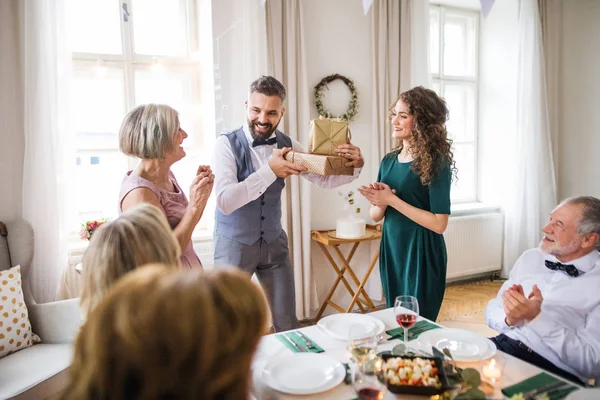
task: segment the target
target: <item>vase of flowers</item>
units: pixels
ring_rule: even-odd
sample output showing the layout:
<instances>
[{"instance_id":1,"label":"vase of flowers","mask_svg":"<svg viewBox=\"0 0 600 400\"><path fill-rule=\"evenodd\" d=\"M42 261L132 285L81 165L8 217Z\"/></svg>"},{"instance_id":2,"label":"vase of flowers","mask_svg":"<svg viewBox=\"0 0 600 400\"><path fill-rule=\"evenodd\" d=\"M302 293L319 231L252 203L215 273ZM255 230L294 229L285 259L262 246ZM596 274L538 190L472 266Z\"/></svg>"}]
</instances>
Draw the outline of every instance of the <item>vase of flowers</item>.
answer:
<instances>
[{"instance_id":1,"label":"vase of flowers","mask_svg":"<svg viewBox=\"0 0 600 400\"><path fill-rule=\"evenodd\" d=\"M105 218L104 219L94 220L90 220L82 224L80 230L79 235L82 240L90 240L95 230L100 226L109 221L109 219Z\"/></svg>"}]
</instances>

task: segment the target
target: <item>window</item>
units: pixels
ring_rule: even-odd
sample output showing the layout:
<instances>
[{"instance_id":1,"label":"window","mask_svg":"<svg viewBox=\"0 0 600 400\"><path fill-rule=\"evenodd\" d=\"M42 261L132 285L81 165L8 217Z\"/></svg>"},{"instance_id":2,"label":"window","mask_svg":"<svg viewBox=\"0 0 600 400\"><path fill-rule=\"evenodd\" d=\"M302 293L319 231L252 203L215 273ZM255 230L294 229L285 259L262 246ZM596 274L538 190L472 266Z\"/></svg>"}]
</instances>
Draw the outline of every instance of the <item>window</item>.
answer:
<instances>
[{"instance_id":1,"label":"window","mask_svg":"<svg viewBox=\"0 0 600 400\"><path fill-rule=\"evenodd\" d=\"M121 122L126 112L137 105L151 102L168 104L179 111L181 124L189 136L184 143L187 156L172 167L182 188L187 191L199 164L209 164L215 134L202 129L200 83L198 17L196 0L67 0L67 33L73 61L73 70L71 86L72 124L76 135L74 146L72 195L74 208L67 222L75 231L85 220L99 218L115 218L118 214L118 201L120 184L126 171L135 168L139 160L126 157L119 151L118 134ZM211 217L204 217L197 228L211 233L213 221ZM210 216L208 209L204 215Z\"/></svg>"},{"instance_id":2,"label":"window","mask_svg":"<svg viewBox=\"0 0 600 400\"><path fill-rule=\"evenodd\" d=\"M454 143L454 155L459 175L458 181L454 182L451 193L453 203L477 201L477 132L478 88L478 50L479 16L478 12L435 5L430 6L430 57L433 89L446 100L449 109L448 132Z\"/></svg>"}]
</instances>

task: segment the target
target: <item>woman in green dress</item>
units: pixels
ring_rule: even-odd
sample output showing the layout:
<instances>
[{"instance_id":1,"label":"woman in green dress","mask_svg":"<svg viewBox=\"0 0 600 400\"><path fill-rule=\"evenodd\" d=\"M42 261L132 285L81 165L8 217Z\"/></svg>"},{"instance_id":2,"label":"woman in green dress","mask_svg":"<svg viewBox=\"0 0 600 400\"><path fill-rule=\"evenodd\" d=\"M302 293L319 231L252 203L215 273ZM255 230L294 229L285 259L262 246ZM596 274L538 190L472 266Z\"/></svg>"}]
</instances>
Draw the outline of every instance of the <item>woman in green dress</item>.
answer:
<instances>
[{"instance_id":1,"label":"woman in green dress","mask_svg":"<svg viewBox=\"0 0 600 400\"><path fill-rule=\"evenodd\" d=\"M418 299L421 316L436 321L445 291L447 258L445 242L442 234L446 229L450 212L450 188L453 175L456 171L451 148L452 141L448 137L445 125L448 113L445 101L433 91L419 86L402 93L397 101L391 108L392 136L397 142L398 148L387 154L382 160L376 182L358 189L372 205L369 216L377 223L385 217L380 248L380 272L387 305L392 308L396 295L412 295Z\"/></svg>"}]
</instances>

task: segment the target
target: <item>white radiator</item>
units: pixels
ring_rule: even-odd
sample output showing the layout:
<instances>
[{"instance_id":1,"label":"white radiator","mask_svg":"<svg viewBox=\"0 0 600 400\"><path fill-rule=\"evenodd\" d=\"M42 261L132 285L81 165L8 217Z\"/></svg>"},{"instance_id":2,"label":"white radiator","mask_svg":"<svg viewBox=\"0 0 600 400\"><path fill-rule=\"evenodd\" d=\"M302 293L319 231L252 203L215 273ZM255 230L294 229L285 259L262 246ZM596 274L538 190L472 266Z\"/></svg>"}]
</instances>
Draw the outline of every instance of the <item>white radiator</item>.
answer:
<instances>
[{"instance_id":1,"label":"white radiator","mask_svg":"<svg viewBox=\"0 0 600 400\"><path fill-rule=\"evenodd\" d=\"M504 217L501 212L467 216L451 217L447 228L444 234L448 255L447 280L466 277L483 273L500 270L502 265L503 242L504 238Z\"/></svg>"}]
</instances>

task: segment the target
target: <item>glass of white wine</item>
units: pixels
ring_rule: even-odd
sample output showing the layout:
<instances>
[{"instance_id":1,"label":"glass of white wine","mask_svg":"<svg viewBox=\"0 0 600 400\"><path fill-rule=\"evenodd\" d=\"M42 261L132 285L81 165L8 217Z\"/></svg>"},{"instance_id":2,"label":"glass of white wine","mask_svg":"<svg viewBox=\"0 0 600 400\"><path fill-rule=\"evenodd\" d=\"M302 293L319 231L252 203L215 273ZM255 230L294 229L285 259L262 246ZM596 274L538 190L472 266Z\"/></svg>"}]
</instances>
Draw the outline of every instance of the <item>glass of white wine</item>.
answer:
<instances>
[{"instance_id":1,"label":"glass of white wine","mask_svg":"<svg viewBox=\"0 0 600 400\"><path fill-rule=\"evenodd\" d=\"M365 332L364 326L354 326L350 327L348 335L348 344L347 348L350 353L353 361L358 362L374 359L377 355L377 347L380 340L380 336L373 333L375 332Z\"/></svg>"}]
</instances>

